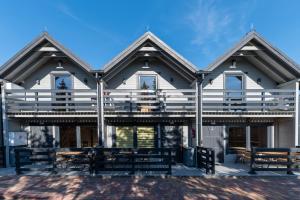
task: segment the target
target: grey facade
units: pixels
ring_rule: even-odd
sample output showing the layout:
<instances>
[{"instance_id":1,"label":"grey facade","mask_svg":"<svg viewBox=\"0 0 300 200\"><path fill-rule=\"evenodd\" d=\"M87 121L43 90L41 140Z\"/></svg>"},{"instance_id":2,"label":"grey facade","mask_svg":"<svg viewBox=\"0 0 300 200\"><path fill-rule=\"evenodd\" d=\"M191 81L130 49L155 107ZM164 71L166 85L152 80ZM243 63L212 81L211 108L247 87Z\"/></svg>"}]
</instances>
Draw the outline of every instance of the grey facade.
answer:
<instances>
[{"instance_id":1,"label":"grey facade","mask_svg":"<svg viewBox=\"0 0 300 200\"><path fill-rule=\"evenodd\" d=\"M223 162L226 154L236 147L250 148L254 146L279 147L291 147L299 145L299 85L300 71L297 64L255 32L250 32L233 48L218 59L204 70L200 70L176 52L152 33L147 32L126 49L104 66L102 70L94 70L52 38L46 32L30 43L0 68L2 115L2 131L0 139L1 145L6 151L6 163L9 159L8 151L13 134L27 135L26 145L32 147L85 147L98 145L108 147L167 147L178 148L181 155L184 148L199 146L215 147L217 160Z\"/></svg>"}]
</instances>

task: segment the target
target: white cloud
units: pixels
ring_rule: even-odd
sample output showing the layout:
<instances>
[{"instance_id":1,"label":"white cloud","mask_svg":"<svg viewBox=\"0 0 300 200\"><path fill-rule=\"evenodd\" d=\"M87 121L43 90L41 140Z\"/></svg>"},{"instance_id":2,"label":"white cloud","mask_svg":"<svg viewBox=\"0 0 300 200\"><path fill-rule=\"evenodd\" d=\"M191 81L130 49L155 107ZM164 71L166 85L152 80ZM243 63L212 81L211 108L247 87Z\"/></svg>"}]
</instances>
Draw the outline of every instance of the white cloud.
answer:
<instances>
[{"instance_id":1,"label":"white cloud","mask_svg":"<svg viewBox=\"0 0 300 200\"><path fill-rule=\"evenodd\" d=\"M234 5L232 1L228 1L224 2L212 0L198 0L195 5L188 10L188 13L185 18L186 23L187 23L194 35L192 40L192 44L200 46L202 53L208 56L214 56L212 49L223 45L227 43L231 43L239 38L243 34L248 30L250 30L248 22L248 16L252 9L254 1L235 1Z\"/></svg>"}]
</instances>

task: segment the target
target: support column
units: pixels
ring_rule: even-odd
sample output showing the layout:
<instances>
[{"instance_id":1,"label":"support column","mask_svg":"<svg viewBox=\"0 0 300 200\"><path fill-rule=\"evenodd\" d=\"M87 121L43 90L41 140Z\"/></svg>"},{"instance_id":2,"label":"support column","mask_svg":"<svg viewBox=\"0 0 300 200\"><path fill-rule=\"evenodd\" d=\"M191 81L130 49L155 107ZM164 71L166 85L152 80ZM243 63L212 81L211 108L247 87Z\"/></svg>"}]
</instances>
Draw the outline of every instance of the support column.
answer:
<instances>
[{"instance_id":1,"label":"support column","mask_svg":"<svg viewBox=\"0 0 300 200\"><path fill-rule=\"evenodd\" d=\"M197 73L196 93L196 146L202 146L202 140L203 142L202 134L203 130L202 132L202 93L203 83L202 85L204 78L204 74L200 73Z\"/></svg>"},{"instance_id":2,"label":"support column","mask_svg":"<svg viewBox=\"0 0 300 200\"><path fill-rule=\"evenodd\" d=\"M81 133L80 126L76 126L76 142L77 146L76 144L77 148L81 148Z\"/></svg>"},{"instance_id":3,"label":"support column","mask_svg":"<svg viewBox=\"0 0 300 200\"><path fill-rule=\"evenodd\" d=\"M104 110L103 99L104 101L103 92L103 79L102 74L96 73L97 85L97 126L98 144L99 146L103 146L105 145L104 140Z\"/></svg>"},{"instance_id":4,"label":"support column","mask_svg":"<svg viewBox=\"0 0 300 200\"><path fill-rule=\"evenodd\" d=\"M6 110L5 91L5 83L1 83L1 95L2 117L2 126L3 142L5 149L5 165L6 167L10 167L9 156L9 138L8 123L8 119L6 114Z\"/></svg>"},{"instance_id":5,"label":"support column","mask_svg":"<svg viewBox=\"0 0 300 200\"><path fill-rule=\"evenodd\" d=\"M275 135L274 135L275 133L274 128L274 124L267 127L267 134L268 148L274 148L275 145L274 144Z\"/></svg>"},{"instance_id":6,"label":"support column","mask_svg":"<svg viewBox=\"0 0 300 200\"><path fill-rule=\"evenodd\" d=\"M251 128L248 124L246 127L246 148L249 152L251 149Z\"/></svg>"},{"instance_id":7,"label":"support column","mask_svg":"<svg viewBox=\"0 0 300 200\"><path fill-rule=\"evenodd\" d=\"M295 126L294 130L295 128L295 147L300 145L299 142L299 82L296 82L295 100L295 115L294 120Z\"/></svg>"}]
</instances>

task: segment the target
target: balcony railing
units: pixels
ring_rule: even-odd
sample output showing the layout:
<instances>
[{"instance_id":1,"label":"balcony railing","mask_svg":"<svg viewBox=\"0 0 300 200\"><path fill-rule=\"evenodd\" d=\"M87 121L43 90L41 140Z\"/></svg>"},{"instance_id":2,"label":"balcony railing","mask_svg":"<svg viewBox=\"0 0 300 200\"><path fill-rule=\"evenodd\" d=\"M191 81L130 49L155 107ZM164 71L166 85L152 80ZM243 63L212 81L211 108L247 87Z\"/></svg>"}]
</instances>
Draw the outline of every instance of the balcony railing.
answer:
<instances>
[{"instance_id":1,"label":"balcony railing","mask_svg":"<svg viewBox=\"0 0 300 200\"><path fill-rule=\"evenodd\" d=\"M195 89L180 89L158 90L127 90L115 89L113 90L104 90L104 110L111 112L133 112L137 113L162 112L195 112L196 108L195 104L196 100Z\"/></svg>"},{"instance_id":2,"label":"balcony railing","mask_svg":"<svg viewBox=\"0 0 300 200\"><path fill-rule=\"evenodd\" d=\"M195 115L197 102L196 93L196 89L167 89L155 90L105 89L103 92L103 104L105 116L116 113L152 114L150 113L186 113ZM229 90L205 89L201 95L202 99L202 109L203 113L216 113L220 114L229 113L265 113L269 114L280 113L291 113L295 112L295 90L289 90L276 89L266 90ZM97 116L97 91L84 89L68 90L42 90L33 89L31 90L17 89L5 90L6 112L15 114L38 113L59 113L64 114L73 113L77 114L90 112Z\"/></svg>"},{"instance_id":3,"label":"balcony railing","mask_svg":"<svg viewBox=\"0 0 300 200\"><path fill-rule=\"evenodd\" d=\"M273 89L259 89L237 90L224 90L212 89L208 89L203 91L202 97L203 111L206 112L230 112L234 113L243 112L265 112L269 113L274 112L295 112L295 90Z\"/></svg>"},{"instance_id":4,"label":"balcony railing","mask_svg":"<svg viewBox=\"0 0 300 200\"><path fill-rule=\"evenodd\" d=\"M97 95L96 90L79 89L75 90L58 90L36 89L25 90L23 89L13 89L11 90L5 90L6 112L11 113L28 113L37 112L35 113L44 112L81 112L97 112Z\"/></svg>"}]
</instances>

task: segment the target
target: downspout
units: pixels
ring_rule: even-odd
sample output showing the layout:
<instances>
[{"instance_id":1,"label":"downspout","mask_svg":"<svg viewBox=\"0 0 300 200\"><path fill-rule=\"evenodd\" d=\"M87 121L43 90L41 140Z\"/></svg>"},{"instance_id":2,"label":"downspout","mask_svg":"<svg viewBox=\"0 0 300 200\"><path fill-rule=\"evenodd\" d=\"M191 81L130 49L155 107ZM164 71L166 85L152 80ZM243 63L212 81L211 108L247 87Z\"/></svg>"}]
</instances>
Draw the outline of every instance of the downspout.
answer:
<instances>
[{"instance_id":1,"label":"downspout","mask_svg":"<svg viewBox=\"0 0 300 200\"><path fill-rule=\"evenodd\" d=\"M5 149L5 156L4 154L5 162L5 167L9 167L10 166L9 159L9 148L8 125L8 121L6 113L5 100L5 82L1 81L0 83L1 89L1 133L3 137L3 145Z\"/></svg>"}]
</instances>

